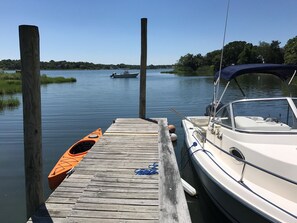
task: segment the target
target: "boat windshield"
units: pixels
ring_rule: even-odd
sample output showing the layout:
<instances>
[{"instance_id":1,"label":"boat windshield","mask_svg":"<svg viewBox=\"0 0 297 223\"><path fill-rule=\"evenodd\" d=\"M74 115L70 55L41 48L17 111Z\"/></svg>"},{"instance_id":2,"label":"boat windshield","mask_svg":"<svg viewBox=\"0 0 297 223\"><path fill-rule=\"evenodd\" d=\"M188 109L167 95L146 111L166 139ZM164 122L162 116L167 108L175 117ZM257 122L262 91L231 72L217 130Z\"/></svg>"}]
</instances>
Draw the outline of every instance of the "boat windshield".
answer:
<instances>
[{"instance_id":1,"label":"boat windshield","mask_svg":"<svg viewBox=\"0 0 297 223\"><path fill-rule=\"evenodd\" d=\"M292 101L293 101L296 108L297 108L297 98L293 98Z\"/></svg>"},{"instance_id":2,"label":"boat windshield","mask_svg":"<svg viewBox=\"0 0 297 223\"><path fill-rule=\"evenodd\" d=\"M297 122L296 115L297 99L283 98L276 99L262 99L242 100L236 101L225 106L218 111L214 120L217 123L236 130L243 131L273 132L297 130Z\"/></svg>"}]
</instances>

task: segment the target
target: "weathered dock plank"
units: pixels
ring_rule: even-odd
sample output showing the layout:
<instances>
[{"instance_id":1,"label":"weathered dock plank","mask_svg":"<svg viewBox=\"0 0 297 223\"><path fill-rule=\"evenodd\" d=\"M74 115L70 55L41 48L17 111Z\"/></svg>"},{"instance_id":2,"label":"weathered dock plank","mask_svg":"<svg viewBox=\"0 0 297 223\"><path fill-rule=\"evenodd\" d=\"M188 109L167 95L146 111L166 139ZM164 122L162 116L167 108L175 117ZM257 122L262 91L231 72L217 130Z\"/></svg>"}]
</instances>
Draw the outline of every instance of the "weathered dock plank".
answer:
<instances>
[{"instance_id":1,"label":"weathered dock plank","mask_svg":"<svg viewBox=\"0 0 297 223\"><path fill-rule=\"evenodd\" d=\"M51 195L46 202L35 214L29 221L40 222L138 222L144 223L161 222L191 222L190 217L180 179L173 148L168 131L166 119L147 120L135 118L123 119L116 119L85 157L75 168L74 172L69 178L65 179L62 183ZM145 168L154 163L159 163L159 174L151 175L135 175L135 170L141 168Z\"/></svg>"},{"instance_id":2,"label":"weathered dock plank","mask_svg":"<svg viewBox=\"0 0 297 223\"><path fill-rule=\"evenodd\" d=\"M160 120L159 124L160 128L159 141L160 167L161 166L159 174L160 178L160 211L160 222L191 222L189 215L187 204L185 201L185 198L182 185L180 182L180 178L179 171L177 165L176 159L173 148L172 143L170 143L170 136L168 131L166 131L167 124L164 120Z\"/></svg>"}]
</instances>

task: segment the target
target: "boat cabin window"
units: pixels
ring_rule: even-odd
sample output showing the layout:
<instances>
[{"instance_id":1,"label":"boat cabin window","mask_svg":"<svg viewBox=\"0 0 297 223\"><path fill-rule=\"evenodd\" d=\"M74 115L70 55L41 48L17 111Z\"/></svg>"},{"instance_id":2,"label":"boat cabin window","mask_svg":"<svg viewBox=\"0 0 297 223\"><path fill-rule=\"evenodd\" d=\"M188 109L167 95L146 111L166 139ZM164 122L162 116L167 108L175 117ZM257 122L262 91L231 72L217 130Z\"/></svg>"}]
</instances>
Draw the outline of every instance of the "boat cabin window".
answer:
<instances>
[{"instance_id":1,"label":"boat cabin window","mask_svg":"<svg viewBox=\"0 0 297 223\"><path fill-rule=\"evenodd\" d=\"M269 99L264 100L246 100L234 102L232 106L234 118L235 129L241 130L273 132L284 131L289 131L292 129L297 129L297 122L291 107L286 98L282 99L272 100Z\"/></svg>"}]
</instances>

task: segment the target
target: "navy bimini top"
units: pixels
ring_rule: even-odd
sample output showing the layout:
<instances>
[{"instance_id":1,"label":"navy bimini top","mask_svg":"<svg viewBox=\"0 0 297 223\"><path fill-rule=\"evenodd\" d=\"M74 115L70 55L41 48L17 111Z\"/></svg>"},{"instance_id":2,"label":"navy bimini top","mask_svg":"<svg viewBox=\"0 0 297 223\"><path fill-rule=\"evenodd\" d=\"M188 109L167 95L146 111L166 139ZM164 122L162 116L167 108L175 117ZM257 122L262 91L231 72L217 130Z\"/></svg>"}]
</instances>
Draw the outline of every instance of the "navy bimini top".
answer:
<instances>
[{"instance_id":1,"label":"navy bimini top","mask_svg":"<svg viewBox=\"0 0 297 223\"><path fill-rule=\"evenodd\" d=\"M236 78L236 77L244 74L253 73L262 73L275 75L279 77L280 79L284 81L292 77L292 76L297 69L297 65L272 64L244 64L240 65L237 65L229 66L221 70L221 78L225 79L225 80L229 81ZM217 80L219 76L219 70L215 75L215 80Z\"/></svg>"}]
</instances>

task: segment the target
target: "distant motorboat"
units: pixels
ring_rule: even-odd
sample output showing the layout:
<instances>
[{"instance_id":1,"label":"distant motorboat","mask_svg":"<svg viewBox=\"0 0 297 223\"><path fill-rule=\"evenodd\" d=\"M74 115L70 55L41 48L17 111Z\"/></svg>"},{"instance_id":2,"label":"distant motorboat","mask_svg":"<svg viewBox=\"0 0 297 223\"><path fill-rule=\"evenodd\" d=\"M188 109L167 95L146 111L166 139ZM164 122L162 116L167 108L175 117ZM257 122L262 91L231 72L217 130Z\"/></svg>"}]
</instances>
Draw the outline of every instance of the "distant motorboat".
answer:
<instances>
[{"instance_id":1,"label":"distant motorboat","mask_svg":"<svg viewBox=\"0 0 297 223\"><path fill-rule=\"evenodd\" d=\"M115 72L111 75L109 76L112 78L135 78L137 77L139 73L129 73L129 71L124 71L123 73L119 74L115 73Z\"/></svg>"}]
</instances>

